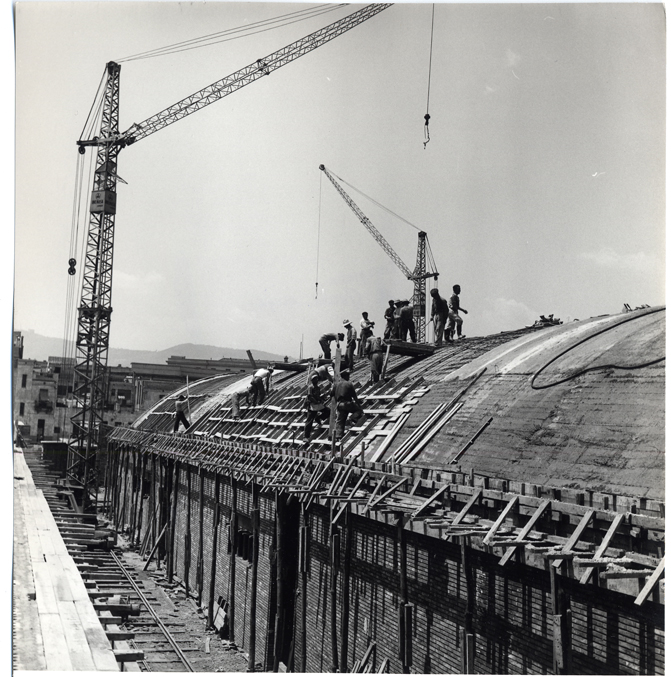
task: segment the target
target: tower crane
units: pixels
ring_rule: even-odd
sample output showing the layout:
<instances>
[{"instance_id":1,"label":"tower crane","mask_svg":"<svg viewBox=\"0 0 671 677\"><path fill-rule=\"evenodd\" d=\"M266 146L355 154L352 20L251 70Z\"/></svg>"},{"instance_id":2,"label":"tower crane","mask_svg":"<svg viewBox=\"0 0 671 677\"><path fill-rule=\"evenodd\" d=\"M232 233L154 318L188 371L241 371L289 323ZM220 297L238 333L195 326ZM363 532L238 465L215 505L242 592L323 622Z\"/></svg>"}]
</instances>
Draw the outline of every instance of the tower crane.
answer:
<instances>
[{"instance_id":1,"label":"tower crane","mask_svg":"<svg viewBox=\"0 0 671 677\"><path fill-rule=\"evenodd\" d=\"M67 476L83 488L83 508L87 509L95 502L98 484L96 456L103 439L103 416L111 315L113 248L117 194L117 164L119 152L124 148L232 93L323 45L388 8L392 5L380 3L368 5L252 63L122 132L119 131L119 98L120 64L113 62L106 64L106 78L102 101L102 114L99 134L90 139L78 139L79 152L85 154L87 146L95 148L96 156L90 204L90 214L84 255L81 298L77 319L74 395L79 411L72 419L73 431L68 450ZM76 260L70 259L69 274L74 275Z\"/></svg>"},{"instance_id":2,"label":"tower crane","mask_svg":"<svg viewBox=\"0 0 671 677\"><path fill-rule=\"evenodd\" d=\"M432 261L433 270L427 271L426 267L427 261L426 257L427 235L423 230L418 232L418 244L415 270L411 271L381 234L347 193L329 170L322 163L319 167L327 177L364 226L406 277L414 283L413 302L413 317L415 322L417 339L418 343L424 343L426 335L425 327L426 307L426 280L430 278L437 279L439 274Z\"/></svg>"}]
</instances>

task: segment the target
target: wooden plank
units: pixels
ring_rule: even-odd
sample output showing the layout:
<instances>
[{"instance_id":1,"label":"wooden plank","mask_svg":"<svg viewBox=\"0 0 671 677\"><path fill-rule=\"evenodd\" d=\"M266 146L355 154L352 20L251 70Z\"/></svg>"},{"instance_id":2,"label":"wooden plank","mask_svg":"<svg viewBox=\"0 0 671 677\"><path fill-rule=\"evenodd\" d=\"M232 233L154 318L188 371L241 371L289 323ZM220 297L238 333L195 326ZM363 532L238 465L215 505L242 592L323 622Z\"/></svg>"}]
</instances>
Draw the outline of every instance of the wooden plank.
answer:
<instances>
[{"instance_id":1,"label":"wooden plank","mask_svg":"<svg viewBox=\"0 0 671 677\"><path fill-rule=\"evenodd\" d=\"M422 503L412 514L410 519L413 520L420 516L423 511L425 510L444 493L447 489L449 485L443 485L429 498Z\"/></svg>"},{"instance_id":2,"label":"wooden plank","mask_svg":"<svg viewBox=\"0 0 671 677\"><path fill-rule=\"evenodd\" d=\"M639 606L642 605L652 591L655 585L656 585L664 570L665 563L665 559L663 556L658 565L639 594L636 598L634 604Z\"/></svg>"},{"instance_id":3,"label":"wooden plank","mask_svg":"<svg viewBox=\"0 0 671 677\"><path fill-rule=\"evenodd\" d=\"M471 508L482 495L483 489L479 488L474 491L464 507L451 523L452 526L455 526L461 522L466 516Z\"/></svg>"},{"instance_id":4,"label":"wooden plank","mask_svg":"<svg viewBox=\"0 0 671 677\"><path fill-rule=\"evenodd\" d=\"M509 514L517 504L519 501L519 496L516 495L511 498L495 522L492 526L483 540L483 544L488 545L490 541L495 535Z\"/></svg>"},{"instance_id":5,"label":"wooden plank","mask_svg":"<svg viewBox=\"0 0 671 677\"><path fill-rule=\"evenodd\" d=\"M59 601L58 604L61 622L68 648L72 665L74 670L95 670L96 668L86 636L74 602L70 601ZM47 636L46 641L51 641Z\"/></svg>"},{"instance_id":6,"label":"wooden plank","mask_svg":"<svg viewBox=\"0 0 671 677\"><path fill-rule=\"evenodd\" d=\"M44 652L48 671L53 671L59 670L64 671L73 671L73 667L67 642L63 629L61 619L56 605L56 612L52 613L40 613L40 623L42 635L45 639L44 644Z\"/></svg>"},{"instance_id":7,"label":"wooden plank","mask_svg":"<svg viewBox=\"0 0 671 677\"><path fill-rule=\"evenodd\" d=\"M580 522L563 547L560 552L564 554L572 551L575 545L578 541L584 530L586 529L595 513L595 510L588 510L583 516ZM563 560L559 559L551 563L555 568L559 568Z\"/></svg>"},{"instance_id":8,"label":"wooden plank","mask_svg":"<svg viewBox=\"0 0 671 677\"><path fill-rule=\"evenodd\" d=\"M527 535L532 529L535 524L540 518L548 507L551 507L552 503L551 499L545 499L537 509L536 511L516 537L514 542L519 543L523 541ZM506 551L499 561L499 565L504 566L510 559L515 552L516 548L513 546Z\"/></svg>"},{"instance_id":9,"label":"wooden plank","mask_svg":"<svg viewBox=\"0 0 671 677\"><path fill-rule=\"evenodd\" d=\"M617 529L623 520L625 515L621 513L617 513L614 518L609 529L594 555L593 559L600 559L607 549ZM593 569L588 568L581 577L580 582L582 584L586 584L592 575Z\"/></svg>"}]
</instances>

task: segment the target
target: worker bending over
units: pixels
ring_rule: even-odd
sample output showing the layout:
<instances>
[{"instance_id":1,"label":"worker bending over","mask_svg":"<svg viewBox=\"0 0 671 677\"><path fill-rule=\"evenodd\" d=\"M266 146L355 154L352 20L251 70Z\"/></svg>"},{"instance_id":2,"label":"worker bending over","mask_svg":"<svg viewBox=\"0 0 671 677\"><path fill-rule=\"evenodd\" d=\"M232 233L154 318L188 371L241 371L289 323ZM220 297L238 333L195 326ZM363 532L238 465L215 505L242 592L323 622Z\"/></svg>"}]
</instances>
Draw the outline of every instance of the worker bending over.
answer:
<instances>
[{"instance_id":1,"label":"worker bending over","mask_svg":"<svg viewBox=\"0 0 671 677\"><path fill-rule=\"evenodd\" d=\"M315 421L320 425L327 423L330 417L330 409L327 405L328 398L324 395L322 395L319 384L319 375L313 371L310 376L304 407L307 411L307 416L304 428L304 444L308 444L310 440L312 432L312 428Z\"/></svg>"},{"instance_id":2,"label":"worker bending over","mask_svg":"<svg viewBox=\"0 0 671 677\"><path fill-rule=\"evenodd\" d=\"M431 320L434 324L435 340L435 347L442 347L444 331L449 312L447 301L441 297L437 288L434 288L429 292L432 297Z\"/></svg>"},{"instance_id":3,"label":"worker bending over","mask_svg":"<svg viewBox=\"0 0 671 677\"><path fill-rule=\"evenodd\" d=\"M348 414L352 414L351 421L353 425L359 422L364 415L364 411L353 384L349 380L349 371L345 370L340 373L341 378L340 382L334 384L332 392L336 406L336 440L340 440L343 437L348 416Z\"/></svg>"},{"instance_id":4,"label":"worker bending over","mask_svg":"<svg viewBox=\"0 0 671 677\"><path fill-rule=\"evenodd\" d=\"M263 380L266 393L270 393L271 389L272 381L272 376L274 371L274 367L270 365L266 368L262 368L258 370L254 373L254 377L258 377Z\"/></svg>"},{"instance_id":5,"label":"worker bending over","mask_svg":"<svg viewBox=\"0 0 671 677\"><path fill-rule=\"evenodd\" d=\"M346 342L346 353L345 357L346 367L350 370L354 368L354 355L357 343L357 331L352 325L350 321L346 319L342 322L344 327L347 331Z\"/></svg>"},{"instance_id":6,"label":"worker bending over","mask_svg":"<svg viewBox=\"0 0 671 677\"><path fill-rule=\"evenodd\" d=\"M344 333L328 333L321 336L319 340L319 343L322 350L324 359L331 360L331 348L330 346L331 342L336 341L336 345L339 345L339 342L344 340Z\"/></svg>"},{"instance_id":7,"label":"worker bending over","mask_svg":"<svg viewBox=\"0 0 671 677\"><path fill-rule=\"evenodd\" d=\"M190 428L190 424L186 417L185 411L188 411L188 401L184 395L180 395L178 399L175 403L175 419L173 433L177 432L179 428L179 424L182 423L186 431Z\"/></svg>"},{"instance_id":8,"label":"worker bending over","mask_svg":"<svg viewBox=\"0 0 671 677\"><path fill-rule=\"evenodd\" d=\"M382 373L384 358L383 359L384 345L380 337L372 336L368 338L366 346L365 353L369 360L371 372L371 381L377 383L379 380Z\"/></svg>"},{"instance_id":9,"label":"worker bending over","mask_svg":"<svg viewBox=\"0 0 671 677\"><path fill-rule=\"evenodd\" d=\"M240 403L243 396L248 407L250 403L250 395L253 395L253 388L250 382L232 393L231 396L231 415L235 421L240 420Z\"/></svg>"},{"instance_id":10,"label":"worker bending over","mask_svg":"<svg viewBox=\"0 0 671 677\"><path fill-rule=\"evenodd\" d=\"M253 375L250 386L250 390L252 395L252 402L253 406L259 405L263 403L265 399L266 394L263 377L256 374Z\"/></svg>"},{"instance_id":11,"label":"worker bending over","mask_svg":"<svg viewBox=\"0 0 671 677\"><path fill-rule=\"evenodd\" d=\"M466 338L462 334L462 328L463 320L459 315L460 310L467 314L469 312L464 308L460 306L460 302L459 295L461 291L460 285L457 284L453 286L453 294L450 299L449 304L449 313L448 311L449 322L446 334L447 341L452 342L454 338L455 325L456 327L456 332L459 339Z\"/></svg>"}]
</instances>

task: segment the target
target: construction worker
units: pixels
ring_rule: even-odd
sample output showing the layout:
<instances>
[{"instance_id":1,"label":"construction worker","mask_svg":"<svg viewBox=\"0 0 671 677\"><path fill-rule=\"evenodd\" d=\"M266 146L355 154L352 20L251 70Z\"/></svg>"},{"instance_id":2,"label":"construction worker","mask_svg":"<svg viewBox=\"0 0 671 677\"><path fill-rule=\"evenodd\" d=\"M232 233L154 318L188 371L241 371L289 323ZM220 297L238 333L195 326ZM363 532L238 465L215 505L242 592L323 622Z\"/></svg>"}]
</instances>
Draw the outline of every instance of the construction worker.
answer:
<instances>
[{"instance_id":1,"label":"construction worker","mask_svg":"<svg viewBox=\"0 0 671 677\"><path fill-rule=\"evenodd\" d=\"M432 297L431 320L434 324L435 340L435 346L440 347L442 346L445 324L447 320L449 311L447 301L441 297L437 288L434 288L429 292Z\"/></svg>"},{"instance_id":2,"label":"construction worker","mask_svg":"<svg viewBox=\"0 0 671 677\"><path fill-rule=\"evenodd\" d=\"M319 377L317 373L313 372L310 376L304 407L307 411L307 416L304 428L304 444L308 444L312 433L312 428L315 421L320 425L327 422L330 417L330 410L327 404L328 398L322 395L319 384Z\"/></svg>"},{"instance_id":3,"label":"construction worker","mask_svg":"<svg viewBox=\"0 0 671 677\"><path fill-rule=\"evenodd\" d=\"M266 395L264 384L264 380L262 376L253 375L250 386L250 390L252 395L252 402L253 406L259 405L263 403L265 399Z\"/></svg>"},{"instance_id":4,"label":"construction worker","mask_svg":"<svg viewBox=\"0 0 671 677\"><path fill-rule=\"evenodd\" d=\"M258 370L254 373L254 377L260 377L264 382L266 393L270 393L271 387L271 381L274 370L274 367L270 365L266 369L262 368Z\"/></svg>"},{"instance_id":5,"label":"construction worker","mask_svg":"<svg viewBox=\"0 0 671 677\"><path fill-rule=\"evenodd\" d=\"M362 314L362 318L360 322L360 339L358 351L358 357L360 358L364 356L368 338L372 336L375 323L368 319L368 313L364 311Z\"/></svg>"},{"instance_id":6,"label":"construction worker","mask_svg":"<svg viewBox=\"0 0 671 677\"><path fill-rule=\"evenodd\" d=\"M339 345L339 342L344 340L344 333L328 333L321 336L319 340L319 343L323 353L324 359L331 360L331 350L330 345L332 341L336 341L337 345Z\"/></svg>"},{"instance_id":7,"label":"construction worker","mask_svg":"<svg viewBox=\"0 0 671 677\"><path fill-rule=\"evenodd\" d=\"M357 331L352 325L350 321L346 319L342 322L344 327L347 331L346 342L346 353L345 358L346 368L353 369L354 367L354 355L357 343Z\"/></svg>"},{"instance_id":8,"label":"construction worker","mask_svg":"<svg viewBox=\"0 0 671 677\"><path fill-rule=\"evenodd\" d=\"M448 310L448 314L449 322L446 333L446 337L447 341L452 342L454 337L455 326L458 339L466 338L462 334L462 328L463 320L459 315L460 310L467 314L469 312L464 308L460 306L460 302L459 295L461 291L460 285L457 284L453 286L453 294L450 298Z\"/></svg>"},{"instance_id":9,"label":"construction worker","mask_svg":"<svg viewBox=\"0 0 671 677\"><path fill-rule=\"evenodd\" d=\"M380 337L372 336L368 338L366 346L366 355L369 359L371 372L371 381L375 383L379 381L382 371L384 360L383 356L384 352L384 345Z\"/></svg>"},{"instance_id":10,"label":"construction worker","mask_svg":"<svg viewBox=\"0 0 671 677\"><path fill-rule=\"evenodd\" d=\"M402 323L401 316L401 312L403 301L399 299L394 301L395 306L394 311L394 326L392 332L391 339L401 339L402 335L402 331L401 329Z\"/></svg>"},{"instance_id":11,"label":"construction worker","mask_svg":"<svg viewBox=\"0 0 671 677\"><path fill-rule=\"evenodd\" d=\"M389 300L388 304L388 308L385 310L384 317L386 321L386 325L383 336L385 340L386 340L392 337L393 330L394 326L394 315L395 305L394 300Z\"/></svg>"},{"instance_id":12,"label":"construction worker","mask_svg":"<svg viewBox=\"0 0 671 677\"><path fill-rule=\"evenodd\" d=\"M415 325L413 315L414 311L413 307L407 299L402 301L402 304L400 310L400 330L401 334L399 338L404 341L407 341L407 336L409 331L411 342L416 343L417 342L416 337Z\"/></svg>"},{"instance_id":13,"label":"construction worker","mask_svg":"<svg viewBox=\"0 0 671 677\"><path fill-rule=\"evenodd\" d=\"M188 411L188 401L184 395L180 395L178 399L175 403L175 419L173 433L177 432L179 428L179 424L182 423L187 432L191 425L187 419L185 412Z\"/></svg>"},{"instance_id":14,"label":"construction worker","mask_svg":"<svg viewBox=\"0 0 671 677\"><path fill-rule=\"evenodd\" d=\"M323 381L328 381L329 383L333 383L333 377L330 372L327 365L322 365L315 368L313 373L317 375L320 382Z\"/></svg>"},{"instance_id":15,"label":"construction worker","mask_svg":"<svg viewBox=\"0 0 671 677\"><path fill-rule=\"evenodd\" d=\"M231 394L231 416L236 420L240 420L240 401L243 396L248 407L249 405L249 399L250 395L253 395L253 389L251 383L245 385Z\"/></svg>"},{"instance_id":16,"label":"construction worker","mask_svg":"<svg viewBox=\"0 0 671 677\"><path fill-rule=\"evenodd\" d=\"M349 380L349 370L346 369L340 373L341 379L339 383L334 384L332 392L336 405L336 440L341 439L344 434L348 414L352 414L351 422L355 424L360 421L365 414L362 406L359 400L353 385Z\"/></svg>"}]
</instances>

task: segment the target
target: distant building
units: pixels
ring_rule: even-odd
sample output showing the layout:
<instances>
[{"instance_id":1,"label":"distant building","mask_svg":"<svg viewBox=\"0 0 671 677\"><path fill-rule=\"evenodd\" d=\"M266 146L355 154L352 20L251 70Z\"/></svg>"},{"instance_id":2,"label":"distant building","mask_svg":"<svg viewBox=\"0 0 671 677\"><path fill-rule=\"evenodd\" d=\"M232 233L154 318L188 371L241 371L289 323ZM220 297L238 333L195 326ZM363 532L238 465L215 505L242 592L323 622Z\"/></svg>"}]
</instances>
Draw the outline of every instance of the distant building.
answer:
<instances>
[{"instance_id":1,"label":"distant building","mask_svg":"<svg viewBox=\"0 0 671 677\"><path fill-rule=\"evenodd\" d=\"M17 330L13 335L13 399L12 408L14 422L26 442L35 443L69 438L72 432L71 418L77 413L78 409L74 394L76 358L49 356L46 361L23 359L23 335ZM183 356L171 356L165 364L131 363L131 367L108 367L104 422L112 427L129 426L136 418L176 389L190 382L217 375L250 373L255 370L249 360L226 358L220 360L190 359Z\"/></svg>"}]
</instances>

